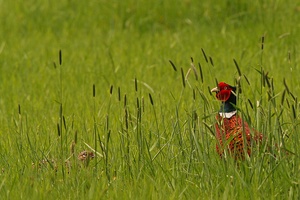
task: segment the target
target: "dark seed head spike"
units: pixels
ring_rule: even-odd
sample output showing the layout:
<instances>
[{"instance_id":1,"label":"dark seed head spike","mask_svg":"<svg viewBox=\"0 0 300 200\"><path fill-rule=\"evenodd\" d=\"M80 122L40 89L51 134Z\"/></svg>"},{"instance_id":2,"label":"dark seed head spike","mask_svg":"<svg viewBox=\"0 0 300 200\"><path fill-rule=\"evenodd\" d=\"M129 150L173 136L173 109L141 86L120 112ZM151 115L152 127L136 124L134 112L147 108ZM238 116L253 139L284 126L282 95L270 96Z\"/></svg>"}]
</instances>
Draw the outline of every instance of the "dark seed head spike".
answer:
<instances>
[{"instance_id":1,"label":"dark seed head spike","mask_svg":"<svg viewBox=\"0 0 300 200\"><path fill-rule=\"evenodd\" d=\"M57 124L58 136L60 136L61 135L60 130L60 126L58 122Z\"/></svg>"},{"instance_id":2,"label":"dark seed head spike","mask_svg":"<svg viewBox=\"0 0 300 200\"><path fill-rule=\"evenodd\" d=\"M250 105L250 106L253 110L253 105L250 99L248 99L248 101Z\"/></svg>"},{"instance_id":3,"label":"dark seed head spike","mask_svg":"<svg viewBox=\"0 0 300 200\"><path fill-rule=\"evenodd\" d=\"M293 94L294 93L289 92L291 93L289 93L291 97L292 97L295 102L296 98Z\"/></svg>"},{"instance_id":4,"label":"dark seed head spike","mask_svg":"<svg viewBox=\"0 0 300 200\"><path fill-rule=\"evenodd\" d=\"M241 85L241 81L240 83L241 77L240 75L236 80L236 86L238 93L242 93L242 90L241 87L242 89Z\"/></svg>"},{"instance_id":5,"label":"dark seed head spike","mask_svg":"<svg viewBox=\"0 0 300 200\"><path fill-rule=\"evenodd\" d=\"M243 75L245 79L248 84L249 86L250 84L250 83L248 79L245 75Z\"/></svg>"},{"instance_id":6,"label":"dark seed head spike","mask_svg":"<svg viewBox=\"0 0 300 200\"><path fill-rule=\"evenodd\" d=\"M127 105L127 98L125 93L124 98L124 107L128 106Z\"/></svg>"},{"instance_id":7,"label":"dark seed head spike","mask_svg":"<svg viewBox=\"0 0 300 200\"><path fill-rule=\"evenodd\" d=\"M18 112L20 116L21 114L21 107L19 103L18 105Z\"/></svg>"},{"instance_id":8,"label":"dark seed head spike","mask_svg":"<svg viewBox=\"0 0 300 200\"><path fill-rule=\"evenodd\" d=\"M198 118L197 112L194 110L193 113L193 119L195 122Z\"/></svg>"},{"instance_id":9,"label":"dark seed head spike","mask_svg":"<svg viewBox=\"0 0 300 200\"><path fill-rule=\"evenodd\" d=\"M271 86L268 75L268 71L264 76L265 77L265 81L267 84L268 88L271 88Z\"/></svg>"},{"instance_id":10,"label":"dark seed head spike","mask_svg":"<svg viewBox=\"0 0 300 200\"><path fill-rule=\"evenodd\" d=\"M292 105L292 110L294 119L296 119L296 110L294 105Z\"/></svg>"},{"instance_id":11,"label":"dark seed head spike","mask_svg":"<svg viewBox=\"0 0 300 200\"><path fill-rule=\"evenodd\" d=\"M118 86L118 100L121 101L120 86L119 88Z\"/></svg>"},{"instance_id":12,"label":"dark seed head spike","mask_svg":"<svg viewBox=\"0 0 300 200\"><path fill-rule=\"evenodd\" d=\"M203 77L202 68L200 62L198 63L200 74L201 81L203 84Z\"/></svg>"},{"instance_id":13,"label":"dark seed head spike","mask_svg":"<svg viewBox=\"0 0 300 200\"><path fill-rule=\"evenodd\" d=\"M137 79L135 77L135 89L136 93L138 89L137 83Z\"/></svg>"},{"instance_id":14,"label":"dark seed head spike","mask_svg":"<svg viewBox=\"0 0 300 200\"><path fill-rule=\"evenodd\" d=\"M139 110L140 107L139 98L137 96L137 107Z\"/></svg>"},{"instance_id":15,"label":"dark seed head spike","mask_svg":"<svg viewBox=\"0 0 300 200\"><path fill-rule=\"evenodd\" d=\"M62 52L63 51L59 50L59 64L62 65Z\"/></svg>"},{"instance_id":16,"label":"dark seed head spike","mask_svg":"<svg viewBox=\"0 0 300 200\"><path fill-rule=\"evenodd\" d=\"M74 140L75 144L77 144L78 136L77 130L76 129L75 134Z\"/></svg>"},{"instance_id":17,"label":"dark seed head spike","mask_svg":"<svg viewBox=\"0 0 300 200\"><path fill-rule=\"evenodd\" d=\"M195 88L194 90L193 88L193 100L197 99L196 98Z\"/></svg>"},{"instance_id":18,"label":"dark seed head spike","mask_svg":"<svg viewBox=\"0 0 300 200\"><path fill-rule=\"evenodd\" d=\"M218 82L219 83L216 77L215 80L216 86L218 86Z\"/></svg>"},{"instance_id":19,"label":"dark seed head spike","mask_svg":"<svg viewBox=\"0 0 300 200\"><path fill-rule=\"evenodd\" d=\"M93 84L93 96L94 98L96 93L95 88L95 84Z\"/></svg>"},{"instance_id":20,"label":"dark seed head spike","mask_svg":"<svg viewBox=\"0 0 300 200\"><path fill-rule=\"evenodd\" d=\"M208 91L211 96L212 94L210 87L208 85Z\"/></svg>"},{"instance_id":21,"label":"dark seed head spike","mask_svg":"<svg viewBox=\"0 0 300 200\"><path fill-rule=\"evenodd\" d=\"M211 65L214 66L213 60L212 57L209 57Z\"/></svg>"},{"instance_id":22,"label":"dark seed head spike","mask_svg":"<svg viewBox=\"0 0 300 200\"><path fill-rule=\"evenodd\" d=\"M182 78L183 87L185 88L185 78L183 70L183 68L181 68L181 72Z\"/></svg>"},{"instance_id":23,"label":"dark seed head spike","mask_svg":"<svg viewBox=\"0 0 300 200\"><path fill-rule=\"evenodd\" d=\"M63 123L65 130L67 129L65 117L63 115Z\"/></svg>"},{"instance_id":24,"label":"dark seed head spike","mask_svg":"<svg viewBox=\"0 0 300 200\"><path fill-rule=\"evenodd\" d=\"M128 112L126 108L125 111L125 126L128 131L128 126L129 128L128 123L129 125L128 120Z\"/></svg>"},{"instance_id":25,"label":"dark seed head spike","mask_svg":"<svg viewBox=\"0 0 300 200\"><path fill-rule=\"evenodd\" d=\"M242 74L237 62L234 58L233 60L234 62L238 72L239 76L242 76Z\"/></svg>"},{"instance_id":26,"label":"dark seed head spike","mask_svg":"<svg viewBox=\"0 0 300 200\"><path fill-rule=\"evenodd\" d=\"M287 98L286 100L288 108L290 108L290 104Z\"/></svg>"},{"instance_id":27,"label":"dark seed head spike","mask_svg":"<svg viewBox=\"0 0 300 200\"><path fill-rule=\"evenodd\" d=\"M203 49L202 47L201 50L205 59L206 63L208 63L208 59L206 55L204 50Z\"/></svg>"},{"instance_id":28,"label":"dark seed head spike","mask_svg":"<svg viewBox=\"0 0 300 200\"><path fill-rule=\"evenodd\" d=\"M264 42L265 38L266 37L262 36L261 41L261 47L262 51L264 48Z\"/></svg>"},{"instance_id":29,"label":"dark seed head spike","mask_svg":"<svg viewBox=\"0 0 300 200\"><path fill-rule=\"evenodd\" d=\"M110 90L110 95L112 95L113 91L113 85L111 85Z\"/></svg>"},{"instance_id":30,"label":"dark seed head spike","mask_svg":"<svg viewBox=\"0 0 300 200\"><path fill-rule=\"evenodd\" d=\"M287 85L286 80L284 77L283 81L285 88L288 93L289 95L290 93L290 91Z\"/></svg>"},{"instance_id":31,"label":"dark seed head spike","mask_svg":"<svg viewBox=\"0 0 300 200\"><path fill-rule=\"evenodd\" d=\"M169 61L170 63L173 68L174 71L177 71L177 69L174 63L170 60Z\"/></svg>"},{"instance_id":32,"label":"dark seed head spike","mask_svg":"<svg viewBox=\"0 0 300 200\"><path fill-rule=\"evenodd\" d=\"M191 68L189 69L192 69L194 73L196 81L198 81L198 74L193 62L191 64Z\"/></svg>"},{"instance_id":33,"label":"dark seed head spike","mask_svg":"<svg viewBox=\"0 0 300 200\"><path fill-rule=\"evenodd\" d=\"M154 105L152 97L150 93L149 94L150 102L152 106Z\"/></svg>"},{"instance_id":34,"label":"dark seed head spike","mask_svg":"<svg viewBox=\"0 0 300 200\"><path fill-rule=\"evenodd\" d=\"M274 92L274 80L275 79L271 78L271 87Z\"/></svg>"}]
</instances>

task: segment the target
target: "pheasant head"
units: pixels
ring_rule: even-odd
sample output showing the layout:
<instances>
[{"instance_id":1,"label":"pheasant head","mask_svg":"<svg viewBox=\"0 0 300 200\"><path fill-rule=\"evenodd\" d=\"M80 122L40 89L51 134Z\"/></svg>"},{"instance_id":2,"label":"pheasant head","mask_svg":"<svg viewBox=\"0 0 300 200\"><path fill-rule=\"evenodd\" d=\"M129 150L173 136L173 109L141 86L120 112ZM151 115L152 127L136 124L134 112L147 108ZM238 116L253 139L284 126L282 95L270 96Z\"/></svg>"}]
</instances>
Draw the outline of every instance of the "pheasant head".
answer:
<instances>
[{"instance_id":1,"label":"pheasant head","mask_svg":"<svg viewBox=\"0 0 300 200\"><path fill-rule=\"evenodd\" d=\"M221 101L220 115L223 114L236 112L236 87L230 85L224 82L220 82L217 87L214 88L210 91L212 92L216 92L216 98Z\"/></svg>"}]
</instances>

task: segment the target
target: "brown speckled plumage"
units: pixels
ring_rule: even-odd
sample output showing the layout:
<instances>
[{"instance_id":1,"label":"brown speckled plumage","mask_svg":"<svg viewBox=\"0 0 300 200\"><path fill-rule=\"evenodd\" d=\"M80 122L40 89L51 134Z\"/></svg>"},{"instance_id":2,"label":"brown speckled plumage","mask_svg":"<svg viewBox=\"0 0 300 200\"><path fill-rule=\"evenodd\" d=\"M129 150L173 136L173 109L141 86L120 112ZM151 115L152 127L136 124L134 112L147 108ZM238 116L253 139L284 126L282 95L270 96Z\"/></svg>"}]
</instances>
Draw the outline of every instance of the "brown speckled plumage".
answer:
<instances>
[{"instance_id":1,"label":"brown speckled plumage","mask_svg":"<svg viewBox=\"0 0 300 200\"><path fill-rule=\"evenodd\" d=\"M222 158L225 151L236 159L244 159L246 152L250 157L252 148L253 143L257 143L257 142L262 140L262 135L254 130L250 130L248 123L245 122L243 123L241 118L234 115L230 118L224 118L217 114L216 118L217 122L215 125L217 142L216 146L217 152ZM251 136L254 135L254 137Z\"/></svg>"}]
</instances>

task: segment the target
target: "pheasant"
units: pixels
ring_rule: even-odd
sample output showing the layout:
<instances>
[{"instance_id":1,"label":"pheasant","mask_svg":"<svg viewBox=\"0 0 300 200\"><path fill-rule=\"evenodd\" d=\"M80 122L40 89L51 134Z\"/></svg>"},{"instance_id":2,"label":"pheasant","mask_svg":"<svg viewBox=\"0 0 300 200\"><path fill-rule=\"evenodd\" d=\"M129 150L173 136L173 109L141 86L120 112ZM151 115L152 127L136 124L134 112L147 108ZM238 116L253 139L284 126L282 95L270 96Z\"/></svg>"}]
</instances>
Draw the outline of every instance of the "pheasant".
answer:
<instances>
[{"instance_id":1,"label":"pheasant","mask_svg":"<svg viewBox=\"0 0 300 200\"><path fill-rule=\"evenodd\" d=\"M236 87L235 87L223 82L220 82L217 87L213 88L210 92L216 92L216 98L221 101L221 107L219 112L216 117L217 123L215 124L216 132L216 138L217 140L216 149L221 158L223 157L225 152L229 153L232 156L237 160L239 159L244 160L246 153L250 156L251 155L252 147L255 144L261 142L263 137L262 134L249 127L248 123L242 120L242 118L237 115L236 104Z\"/></svg>"}]
</instances>

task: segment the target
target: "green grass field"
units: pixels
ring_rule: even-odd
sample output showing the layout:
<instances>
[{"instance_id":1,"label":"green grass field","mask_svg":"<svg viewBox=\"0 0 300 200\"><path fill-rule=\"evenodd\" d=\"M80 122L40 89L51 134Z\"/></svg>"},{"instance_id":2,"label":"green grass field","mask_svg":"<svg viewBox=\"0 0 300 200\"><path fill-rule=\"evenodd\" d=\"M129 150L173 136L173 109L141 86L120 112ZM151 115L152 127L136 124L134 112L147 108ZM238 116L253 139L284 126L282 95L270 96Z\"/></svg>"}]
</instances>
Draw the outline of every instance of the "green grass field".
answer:
<instances>
[{"instance_id":1,"label":"green grass field","mask_svg":"<svg viewBox=\"0 0 300 200\"><path fill-rule=\"evenodd\" d=\"M17 0L13 1L0 1L0 177L0 199L300 199L299 120L299 108L298 97L300 93L299 68L300 4L293 0L281 1L222 1L216 0L201 2L191 0L175 1L168 0L138 1L130 0L50 1ZM219 108L219 103L209 90L216 85L216 80L234 84L239 77L242 89L238 105L240 115L268 138L269 153L258 152L251 157L237 164L232 158L221 159L215 150L214 125L216 112ZM84 150L96 151L95 158L86 162L79 161L76 156ZM276 143L294 153L287 156L274 148Z\"/></svg>"}]
</instances>

